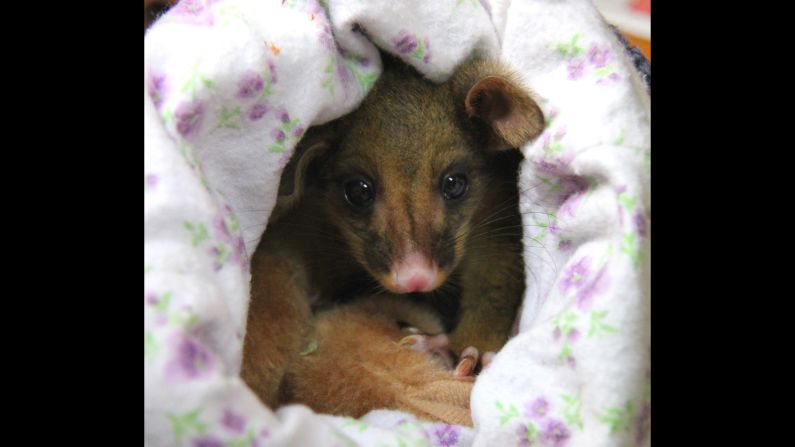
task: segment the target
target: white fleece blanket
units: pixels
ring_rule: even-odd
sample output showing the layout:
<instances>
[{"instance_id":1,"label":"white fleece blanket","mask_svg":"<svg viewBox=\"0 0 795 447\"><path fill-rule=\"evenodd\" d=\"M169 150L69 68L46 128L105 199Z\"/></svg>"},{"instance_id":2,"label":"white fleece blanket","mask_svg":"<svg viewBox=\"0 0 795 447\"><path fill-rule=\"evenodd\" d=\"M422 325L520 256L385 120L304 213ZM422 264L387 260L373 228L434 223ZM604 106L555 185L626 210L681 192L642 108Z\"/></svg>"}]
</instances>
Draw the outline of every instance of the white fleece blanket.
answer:
<instances>
[{"instance_id":1,"label":"white fleece blanket","mask_svg":"<svg viewBox=\"0 0 795 447\"><path fill-rule=\"evenodd\" d=\"M650 295L649 291L650 179L649 99L623 49L590 2L578 0L433 1L285 0L183 0L149 30L145 38L145 446L375 445L507 445L588 446L649 445L650 424ZM402 58L434 81L444 81L471 52L504 59L518 71L537 95L550 124L540 138L522 148L526 158L521 171L527 289L517 334L477 380L471 400L475 429L422 422L395 411L376 411L360 420L315 414L300 405L273 411L263 406L238 377L248 301L248 255L253 252L274 203L280 173L306 128L340 117L356 107L381 72L376 45Z\"/></svg>"}]
</instances>

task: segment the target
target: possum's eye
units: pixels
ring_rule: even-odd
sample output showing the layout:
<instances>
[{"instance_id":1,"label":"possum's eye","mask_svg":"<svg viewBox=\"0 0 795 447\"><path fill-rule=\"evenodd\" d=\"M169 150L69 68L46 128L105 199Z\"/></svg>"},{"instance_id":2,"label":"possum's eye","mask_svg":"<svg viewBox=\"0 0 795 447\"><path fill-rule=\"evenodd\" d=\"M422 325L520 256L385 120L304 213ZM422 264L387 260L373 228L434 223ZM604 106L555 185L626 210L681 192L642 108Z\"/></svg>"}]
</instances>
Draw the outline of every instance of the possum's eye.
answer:
<instances>
[{"instance_id":1,"label":"possum's eye","mask_svg":"<svg viewBox=\"0 0 795 447\"><path fill-rule=\"evenodd\" d=\"M468 180L465 174L459 173L445 175L442 179L441 186L441 191L445 200L454 200L463 196L468 191Z\"/></svg>"},{"instance_id":2,"label":"possum's eye","mask_svg":"<svg viewBox=\"0 0 795 447\"><path fill-rule=\"evenodd\" d=\"M368 207L373 203L375 196L375 192L374 188L370 182L364 179L357 179L349 181L344 184L345 197L348 202L357 207Z\"/></svg>"}]
</instances>

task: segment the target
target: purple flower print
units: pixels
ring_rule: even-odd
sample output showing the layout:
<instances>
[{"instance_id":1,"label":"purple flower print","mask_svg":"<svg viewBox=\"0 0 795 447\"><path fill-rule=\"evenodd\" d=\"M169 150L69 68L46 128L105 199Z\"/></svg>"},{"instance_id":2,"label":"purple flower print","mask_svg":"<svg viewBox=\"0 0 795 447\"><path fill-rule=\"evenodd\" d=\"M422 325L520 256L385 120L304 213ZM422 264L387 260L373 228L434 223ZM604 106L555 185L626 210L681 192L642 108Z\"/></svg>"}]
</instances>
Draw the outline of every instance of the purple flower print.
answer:
<instances>
[{"instance_id":1,"label":"purple flower print","mask_svg":"<svg viewBox=\"0 0 795 447\"><path fill-rule=\"evenodd\" d=\"M618 73L612 72L610 75L605 78L600 78L602 79L597 80L597 84L602 85L606 84L610 81L614 81L613 82L617 81L621 79L620 75Z\"/></svg>"},{"instance_id":2,"label":"purple flower print","mask_svg":"<svg viewBox=\"0 0 795 447\"><path fill-rule=\"evenodd\" d=\"M213 227L216 231L219 238L225 241L232 237L227 226L226 219L224 215L217 215L213 220Z\"/></svg>"},{"instance_id":3,"label":"purple flower print","mask_svg":"<svg viewBox=\"0 0 795 447\"><path fill-rule=\"evenodd\" d=\"M269 69L270 77L271 84L276 84L278 80L277 76L276 67L274 62L268 59L267 64Z\"/></svg>"},{"instance_id":4,"label":"purple flower print","mask_svg":"<svg viewBox=\"0 0 795 447\"><path fill-rule=\"evenodd\" d=\"M214 436L210 435L205 435L198 438L194 438L192 443L193 447L224 447L224 443Z\"/></svg>"},{"instance_id":5,"label":"purple flower print","mask_svg":"<svg viewBox=\"0 0 795 447\"><path fill-rule=\"evenodd\" d=\"M428 39L424 39L425 49L425 54L423 58L423 62L427 64L429 61L431 56L430 47L430 43Z\"/></svg>"},{"instance_id":6,"label":"purple flower print","mask_svg":"<svg viewBox=\"0 0 795 447\"><path fill-rule=\"evenodd\" d=\"M316 0L309 0L304 8L304 12L308 13L310 16L310 20L315 20L318 15L323 16L325 12Z\"/></svg>"},{"instance_id":7,"label":"purple flower print","mask_svg":"<svg viewBox=\"0 0 795 447\"><path fill-rule=\"evenodd\" d=\"M267 103L257 103L252 106L247 113L248 118L253 121L259 120L261 118L267 113L269 109Z\"/></svg>"},{"instance_id":8,"label":"purple flower print","mask_svg":"<svg viewBox=\"0 0 795 447\"><path fill-rule=\"evenodd\" d=\"M459 434L459 428L455 426L447 424L441 424L443 425L438 425L433 429L434 441L435 445L446 447L452 446L458 442Z\"/></svg>"},{"instance_id":9,"label":"purple flower print","mask_svg":"<svg viewBox=\"0 0 795 447\"><path fill-rule=\"evenodd\" d=\"M253 98L263 90L263 80L259 73L248 71L238 84L237 98L243 99L248 98Z\"/></svg>"},{"instance_id":10,"label":"purple flower print","mask_svg":"<svg viewBox=\"0 0 795 447\"><path fill-rule=\"evenodd\" d=\"M528 429L527 425L521 423L517 425L516 433L519 438L518 447L529 447L533 445L530 432Z\"/></svg>"},{"instance_id":11,"label":"purple flower print","mask_svg":"<svg viewBox=\"0 0 795 447\"><path fill-rule=\"evenodd\" d=\"M585 60L578 58L576 58L569 61L567 68L570 80L576 80L581 78L584 74L585 64Z\"/></svg>"},{"instance_id":12,"label":"purple flower print","mask_svg":"<svg viewBox=\"0 0 795 447\"><path fill-rule=\"evenodd\" d=\"M169 16L177 18L181 21L192 24L212 26L214 21L210 5L216 0L182 0L168 12Z\"/></svg>"},{"instance_id":13,"label":"purple flower print","mask_svg":"<svg viewBox=\"0 0 795 447\"><path fill-rule=\"evenodd\" d=\"M209 373L214 363L211 354L202 344L188 336L183 336L177 340L176 351L176 356L169 365L169 371L174 378L191 379L201 378Z\"/></svg>"},{"instance_id":14,"label":"purple flower print","mask_svg":"<svg viewBox=\"0 0 795 447\"><path fill-rule=\"evenodd\" d=\"M285 134L283 130L279 128L277 128L272 130L271 134L272 138L273 138L279 142L283 142L285 139Z\"/></svg>"},{"instance_id":15,"label":"purple flower print","mask_svg":"<svg viewBox=\"0 0 795 447\"><path fill-rule=\"evenodd\" d=\"M531 403L526 404L525 409L525 415L529 417L537 420L541 420L546 416L549 411L550 405L548 401L544 397L540 397Z\"/></svg>"},{"instance_id":16,"label":"purple flower print","mask_svg":"<svg viewBox=\"0 0 795 447\"><path fill-rule=\"evenodd\" d=\"M330 26L327 24L325 24L322 29L319 38L320 43L324 46L327 50L332 51L335 49L332 32Z\"/></svg>"},{"instance_id":17,"label":"purple flower print","mask_svg":"<svg viewBox=\"0 0 795 447\"><path fill-rule=\"evenodd\" d=\"M545 150L549 149L551 142L552 135L549 133L545 133L543 141L543 149Z\"/></svg>"},{"instance_id":18,"label":"purple flower print","mask_svg":"<svg viewBox=\"0 0 795 447\"><path fill-rule=\"evenodd\" d=\"M577 210L577 206L585 195L582 191L578 191L573 194L565 195L563 197L563 203L560 207L560 212L567 214L570 216L574 216L574 214Z\"/></svg>"},{"instance_id":19,"label":"purple flower print","mask_svg":"<svg viewBox=\"0 0 795 447\"><path fill-rule=\"evenodd\" d=\"M572 355L568 355L570 356L566 357L566 361L569 367L573 369L576 368L577 362L574 356Z\"/></svg>"},{"instance_id":20,"label":"purple flower print","mask_svg":"<svg viewBox=\"0 0 795 447\"><path fill-rule=\"evenodd\" d=\"M558 250L564 252L569 251L572 247L572 241L567 239L568 240L561 240L558 245Z\"/></svg>"},{"instance_id":21,"label":"purple flower print","mask_svg":"<svg viewBox=\"0 0 795 447\"><path fill-rule=\"evenodd\" d=\"M159 299L157 295L154 293L150 293L146 295L146 302L151 305L155 306L159 303Z\"/></svg>"},{"instance_id":22,"label":"purple flower print","mask_svg":"<svg viewBox=\"0 0 795 447\"><path fill-rule=\"evenodd\" d=\"M635 427L636 431L636 437L635 441L636 445L641 445L646 439L648 435L650 428L650 422L651 414L650 403L646 402L642 407L636 419Z\"/></svg>"},{"instance_id":23,"label":"purple flower print","mask_svg":"<svg viewBox=\"0 0 795 447\"><path fill-rule=\"evenodd\" d=\"M245 270L248 268L248 264L246 261L247 258L245 248L245 244L242 236L237 236L234 240L232 244L232 254L230 257L230 262L237 263Z\"/></svg>"},{"instance_id":24,"label":"purple flower print","mask_svg":"<svg viewBox=\"0 0 795 447\"><path fill-rule=\"evenodd\" d=\"M550 419L544 424L544 428L541 436L545 440L547 444L556 447L560 447L565 445L571 435L570 431L563 422L555 419Z\"/></svg>"},{"instance_id":25,"label":"purple flower print","mask_svg":"<svg viewBox=\"0 0 795 447\"><path fill-rule=\"evenodd\" d=\"M159 109L163 103L165 98L166 82L166 75L150 75L147 89L150 97L153 101L154 105Z\"/></svg>"},{"instance_id":26,"label":"purple flower print","mask_svg":"<svg viewBox=\"0 0 795 447\"><path fill-rule=\"evenodd\" d=\"M280 107L275 113L276 113L276 117L283 123L288 123L290 120L290 116L286 109L284 107Z\"/></svg>"},{"instance_id":27,"label":"purple flower print","mask_svg":"<svg viewBox=\"0 0 795 447\"><path fill-rule=\"evenodd\" d=\"M353 81L353 77L351 71L346 67L343 59L339 57L337 61L336 74L340 83L343 87L345 91L346 97L349 87Z\"/></svg>"},{"instance_id":28,"label":"purple flower print","mask_svg":"<svg viewBox=\"0 0 795 447\"><path fill-rule=\"evenodd\" d=\"M577 307L582 310L587 310L590 306L593 300L593 298L596 294L604 292L609 285L609 281L607 273L607 264L605 264L592 281L584 287L581 288L577 294L575 299Z\"/></svg>"},{"instance_id":29,"label":"purple flower print","mask_svg":"<svg viewBox=\"0 0 795 447\"><path fill-rule=\"evenodd\" d=\"M204 106L202 103L190 102L180 104L175 113L177 130L183 137L187 138L197 133L200 127L204 112Z\"/></svg>"},{"instance_id":30,"label":"purple flower print","mask_svg":"<svg viewBox=\"0 0 795 447\"><path fill-rule=\"evenodd\" d=\"M561 158L555 158L557 159L550 160L544 159L534 160L535 169L540 172L560 177L565 175L569 172L568 166L569 160ZM547 132L546 137L551 137Z\"/></svg>"},{"instance_id":31,"label":"purple flower print","mask_svg":"<svg viewBox=\"0 0 795 447\"><path fill-rule=\"evenodd\" d=\"M223 427L234 433L243 433L245 430L245 419L240 415L229 409L225 409L222 418L221 423Z\"/></svg>"},{"instance_id":32,"label":"purple flower print","mask_svg":"<svg viewBox=\"0 0 795 447\"><path fill-rule=\"evenodd\" d=\"M590 256L585 256L577 262L569 266L564 273L564 277L560 285L561 292L565 294L571 289L579 290L584 284L590 273L590 268L592 260Z\"/></svg>"},{"instance_id":33,"label":"purple flower print","mask_svg":"<svg viewBox=\"0 0 795 447\"><path fill-rule=\"evenodd\" d=\"M292 136L297 138L301 136L304 132L304 128L303 127L299 125L292 131Z\"/></svg>"},{"instance_id":34,"label":"purple flower print","mask_svg":"<svg viewBox=\"0 0 795 447\"><path fill-rule=\"evenodd\" d=\"M610 57L610 51L608 46L606 45L601 46L596 43L591 45L588 54L588 59L589 63L593 65L597 68L601 68L606 66L609 61Z\"/></svg>"},{"instance_id":35,"label":"purple flower print","mask_svg":"<svg viewBox=\"0 0 795 447\"><path fill-rule=\"evenodd\" d=\"M224 244L220 244L211 247L207 250L210 256L213 260L213 270L216 272L220 271L224 266L227 260L228 256L228 250Z\"/></svg>"},{"instance_id":36,"label":"purple flower print","mask_svg":"<svg viewBox=\"0 0 795 447\"><path fill-rule=\"evenodd\" d=\"M418 45L416 37L412 35L408 34L408 32L404 30L401 30L396 38L393 39L393 43L400 54L408 54L414 51Z\"/></svg>"},{"instance_id":37,"label":"purple flower print","mask_svg":"<svg viewBox=\"0 0 795 447\"><path fill-rule=\"evenodd\" d=\"M332 51L336 48L335 47L333 36L330 25L326 23L323 26L320 32L319 39L320 42L327 50Z\"/></svg>"},{"instance_id":38,"label":"purple flower print","mask_svg":"<svg viewBox=\"0 0 795 447\"><path fill-rule=\"evenodd\" d=\"M549 228L550 233L555 234L556 234L560 231L557 220L555 220L550 223L548 228Z\"/></svg>"},{"instance_id":39,"label":"purple flower print","mask_svg":"<svg viewBox=\"0 0 795 447\"><path fill-rule=\"evenodd\" d=\"M646 218L641 212L637 212L634 217L633 221L637 234L641 237L645 237L647 233L646 232Z\"/></svg>"},{"instance_id":40,"label":"purple flower print","mask_svg":"<svg viewBox=\"0 0 795 447\"><path fill-rule=\"evenodd\" d=\"M153 174L151 174L147 176L146 175L145 180L146 184L150 189L156 187L158 183L158 176Z\"/></svg>"},{"instance_id":41,"label":"purple flower print","mask_svg":"<svg viewBox=\"0 0 795 447\"><path fill-rule=\"evenodd\" d=\"M559 181L560 186L564 189L564 195L568 196L573 194L578 193L584 192L588 188L589 184L588 180L583 177L574 175L568 175L560 177Z\"/></svg>"},{"instance_id":42,"label":"purple flower print","mask_svg":"<svg viewBox=\"0 0 795 447\"><path fill-rule=\"evenodd\" d=\"M561 331L557 326L553 332L553 340L557 341L559 340L561 336Z\"/></svg>"},{"instance_id":43,"label":"purple flower print","mask_svg":"<svg viewBox=\"0 0 795 447\"><path fill-rule=\"evenodd\" d=\"M579 330L575 329L574 329L568 334L567 338L569 343L574 343L579 339L581 334Z\"/></svg>"}]
</instances>

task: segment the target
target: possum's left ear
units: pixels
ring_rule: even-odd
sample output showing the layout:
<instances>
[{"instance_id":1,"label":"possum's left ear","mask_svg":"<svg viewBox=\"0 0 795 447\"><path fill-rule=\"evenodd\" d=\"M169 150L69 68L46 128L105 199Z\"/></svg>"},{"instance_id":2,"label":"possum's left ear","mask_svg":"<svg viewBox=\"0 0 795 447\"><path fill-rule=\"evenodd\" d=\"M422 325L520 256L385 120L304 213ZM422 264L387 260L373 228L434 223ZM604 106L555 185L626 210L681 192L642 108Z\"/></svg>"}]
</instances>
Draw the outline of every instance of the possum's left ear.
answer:
<instances>
[{"instance_id":1,"label":"possum's left ear","mask_svg":"<svg viewBox=\"0 0 795 447\"><path fill-rule=\"evenodd\" d=\"M496 62L484 61L476 61L469 63L460 70L453 81L455 87L462 93L457 96L463 99L463 104L468 118L479 122L487 128L488 134L485 139L488 147L495 150L518 148L537 137L544 130L544 119L542 111L530 95L515 78L509 69Z\"/></svg>"},{"instance_id":2,"label":"possum's left ear","mask_svg":"<svg viewBox=\"0 0 795 447\"><path fill-rule=\"evenodd\" d=\"M278 220L284 212L293 207L301 197L306 186L313 180L311 173L313 166L317 171L318 165L322 164L323 158L329 151L335 130L335 122L326 125L310 128L298 143L291 158L283 170L279 185L277 202L271 216L272 221Z\"/></svg>"}]
</instances>

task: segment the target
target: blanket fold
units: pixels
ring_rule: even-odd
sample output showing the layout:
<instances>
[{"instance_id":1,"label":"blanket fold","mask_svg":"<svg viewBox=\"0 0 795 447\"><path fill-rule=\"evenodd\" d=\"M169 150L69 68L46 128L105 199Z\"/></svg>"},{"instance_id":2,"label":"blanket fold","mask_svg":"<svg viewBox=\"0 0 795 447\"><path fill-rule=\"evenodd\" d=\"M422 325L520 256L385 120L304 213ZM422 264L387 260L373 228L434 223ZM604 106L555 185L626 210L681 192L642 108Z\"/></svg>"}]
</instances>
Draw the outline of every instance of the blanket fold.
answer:
<instances>
[{"instance_id":1,"label":"blanket fold","mask_svg":"<svg viewBox=\"0 0 795 447\"><path fill-rule=\"evenodd\" d=\"M531 445L570 446L647 445L650 426L649 365L650 153L650 100L645 87L619 41L589 2L548 0L408 2L340 0L182 0L146 32L144 65L145 95L145 445ZM522 148L525 157L520 174L527 289L517 334L478 379L472 398L474 429L417 421L413 416L391 411L375 411L361 420L314 414L302 405L273 411L263 406L238 377L248 301L248 257L255 248L276 199L279 177L306 128L344 116L358 105L382 72L378 48L400 57L433 81L443 82L465 58L475 55L501 58L514 68L536 95L549 123L540 138Z\"/></svg>"}]
</instances>

